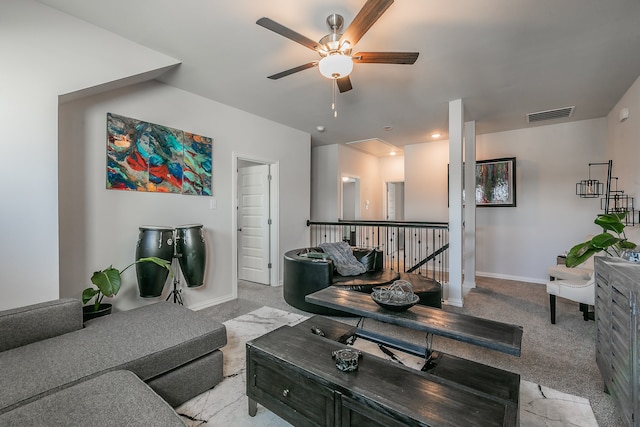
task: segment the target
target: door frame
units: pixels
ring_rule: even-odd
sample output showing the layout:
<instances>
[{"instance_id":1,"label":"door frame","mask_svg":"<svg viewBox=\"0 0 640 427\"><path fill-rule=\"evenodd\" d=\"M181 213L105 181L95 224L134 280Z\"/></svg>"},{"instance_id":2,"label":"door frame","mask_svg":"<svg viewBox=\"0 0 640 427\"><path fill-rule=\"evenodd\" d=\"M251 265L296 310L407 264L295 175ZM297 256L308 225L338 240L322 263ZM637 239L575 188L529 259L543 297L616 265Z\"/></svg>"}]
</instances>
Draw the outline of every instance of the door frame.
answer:
<instances>
[{"instance_id":1,"label":"door frame","mask_svg":"<svg viewBox=\"0 0 640 427\"><path fill-rule=\"evenodd\" d=\"M279 162L272 159L259 158L255 156L232 152L232 201L231 205L232 215L232 226L231 230L232 242L232 271L233 297L237 299L238 265L238 225L237 221L238 193L238 161L241 160L261 164L266 164L270 165L271 180L269 205L270 215L272 221L270 229L269 262L271 263L270 280L270 286L279 286L279 173Z\"/></svg>"},{"instance_id":2,"label":"door frame","mask_svg":"<svg viewBox=\"0 0 640 427\"><path fill-rule=\"evenodd\" d=\"M361 209L360 210L361 202L361 197L360 190L361 180L359 176L355 175L351 175L343 173L340 180L339 192L340 204L340 218L344 220L344 179L355 179L355 198L358 200L354 200L354 212L355 220L358 220L362 218Z\"/></svg>"},{"instance_id":3,"label":"door frame","mask_svg":"<svg viewBox=\"0 0 640 427\"><path fill-rule=\"evenodd\" d=\"M406 190L406 183L404 177L400 177L396 179L389 178L385 179L382 184L382 213L386 220L387 215L388 211L388 202L387 198L388 198L387 192L388 184L391 183L395 184L398 183L405 183L405 192Z\"/></svg>"},{"instance_id":4,"label":"door frame","mask_svg":"<svg viewBox=\"0 0 640 427\"><path fill-rule=\"evenodd\" d=\"M405 183L404 179L401 179L397 180L385 180L383 184L383 214L385 218L383 219L388 220L388 216L389 209L388 202L388 190L389 184L401 184L399 183L405 184Z\"/></svg>"}]
</instances>

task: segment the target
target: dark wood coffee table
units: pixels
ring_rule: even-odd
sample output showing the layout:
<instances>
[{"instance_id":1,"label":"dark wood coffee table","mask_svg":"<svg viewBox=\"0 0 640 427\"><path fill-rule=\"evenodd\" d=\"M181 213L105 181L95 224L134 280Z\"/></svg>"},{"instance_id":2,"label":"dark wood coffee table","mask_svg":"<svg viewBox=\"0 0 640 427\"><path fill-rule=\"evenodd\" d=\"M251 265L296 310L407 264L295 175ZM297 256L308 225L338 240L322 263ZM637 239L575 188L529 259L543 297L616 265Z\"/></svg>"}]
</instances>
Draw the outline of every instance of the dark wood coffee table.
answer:
<instances>
[{"instance_id":1,"label":"dark wood coffee table","mask_svg":"<svg viewBox=\"0 0 640 427\"><path fill-rule=\"evenodd\" d=\"M315 335L303 328L285 326L247 343L247 395L249 399L249 415L255 415L258 402L295 426L357 426L518 426L518 406L463 385L402 366L363 352L357 371L343 372L338 370L332 357L333 351L349 347L326 337Z\"/></svg>"},{"instance_id":2,"label":"dark wood coffee table","mask_svg":"<svg viewBox=\"0 0 640 427\"><path fill-rule=\"evenodd\" d=\"M521 343L523 330L521 326L504 323L420 305L416 305L404 312L395 312L384 309L374 302L369 294L341 290L334 287L329 287L306 296L306 301L314 304L339 310L353 314L427 333L445 337L517 356L521 354ZM385 337L366 331L358 330L358 335L416 355L425 355L425 349L408 344L401 341L390 339L383 343Z\"/></svg>"}]
</instances>

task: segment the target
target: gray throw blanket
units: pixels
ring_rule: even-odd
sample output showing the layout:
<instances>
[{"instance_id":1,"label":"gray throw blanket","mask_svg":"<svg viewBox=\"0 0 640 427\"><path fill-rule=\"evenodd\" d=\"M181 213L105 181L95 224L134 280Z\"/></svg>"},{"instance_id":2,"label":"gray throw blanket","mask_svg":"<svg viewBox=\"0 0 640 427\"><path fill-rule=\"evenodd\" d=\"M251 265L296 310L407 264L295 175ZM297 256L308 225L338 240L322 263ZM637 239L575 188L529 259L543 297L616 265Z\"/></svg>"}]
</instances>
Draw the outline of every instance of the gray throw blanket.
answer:
<instances>
[{"instance_id":1,"label":"gray throw blanket","mask_svg":"<svg viewBox=\"0 0 640 427\"><path fill-rule=\"evenodd\" d=\"M333 262L338 273L343 276L355 276L366 272L366 267L361 263L358 260L354 255L348 243L344 242L338 242L336 243L322 243L318 246L329 255Z\"/></svg>"}]
</instances>

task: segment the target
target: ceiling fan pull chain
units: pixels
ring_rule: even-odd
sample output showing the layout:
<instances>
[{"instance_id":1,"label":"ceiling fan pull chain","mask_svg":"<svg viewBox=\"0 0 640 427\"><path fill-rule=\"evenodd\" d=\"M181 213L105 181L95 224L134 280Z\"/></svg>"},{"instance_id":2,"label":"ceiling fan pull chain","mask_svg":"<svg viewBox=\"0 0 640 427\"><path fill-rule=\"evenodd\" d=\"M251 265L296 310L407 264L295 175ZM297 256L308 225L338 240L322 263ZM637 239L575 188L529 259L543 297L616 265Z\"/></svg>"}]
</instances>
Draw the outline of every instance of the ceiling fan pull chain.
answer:
<instances>
[{"instance_id":1,"label":"ceiling fan pull chain","mask_svg":"<svg viewBox=\"0 0 640 427\"><path fill-rule=\"evenodd\" d=\"M332 84L333 85L332 90L332 106L333 114L334 118L337 117L337 111L336 106L337 98L336 94L337 90L337 79L334 78Z\"/></svg>"}]
</instances>

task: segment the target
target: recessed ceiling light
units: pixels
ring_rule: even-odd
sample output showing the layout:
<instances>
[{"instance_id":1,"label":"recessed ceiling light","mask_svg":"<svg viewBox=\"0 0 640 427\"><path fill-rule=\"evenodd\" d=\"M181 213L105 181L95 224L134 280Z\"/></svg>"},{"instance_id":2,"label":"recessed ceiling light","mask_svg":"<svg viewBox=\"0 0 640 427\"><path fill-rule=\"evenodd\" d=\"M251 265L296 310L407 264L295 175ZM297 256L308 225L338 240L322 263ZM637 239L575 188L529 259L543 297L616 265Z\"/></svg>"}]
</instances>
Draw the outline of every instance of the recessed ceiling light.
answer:
<instances>
[{"instance_id":1,"label":"recessed ceiling light","mask_svg":"<svg viewBox=\"0 0 640 427\"><path fill-rule=\"evenodd\" d=\"M395 151L391 151L390 154L391 156L395 156L396 154L396 152Z\"/></svg>"},{"instance_id":2,"label":"recessed ceiling light","mask_svg":"<svg viewBox=\"0 0 640 427\"><path fill-rule=\"evenodd\" d=\"M391 126L384 126L383 129L385 131L389 131L393 129L393 127Z\"/></svg>"},{"instance_id":3,"label":"recessed ceiling light","mask_svg":"<svg viewBox=\"0 0 640 427\"><path fill-rule=\"evenodd\" d=\"M431 135L433 139L434 138L438 138L443 135L439 134L441 133L436 132Z\"/></svg>"}]
</instances>

